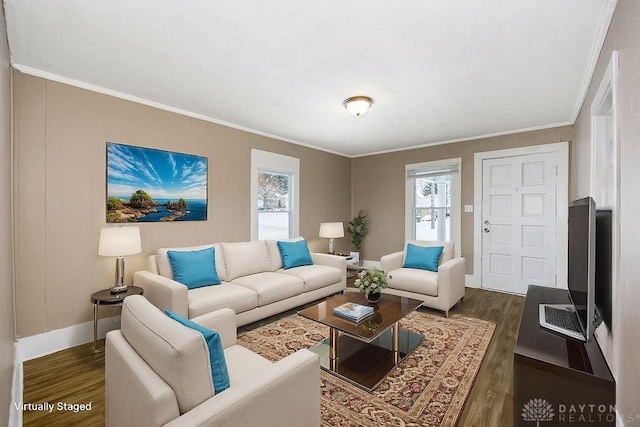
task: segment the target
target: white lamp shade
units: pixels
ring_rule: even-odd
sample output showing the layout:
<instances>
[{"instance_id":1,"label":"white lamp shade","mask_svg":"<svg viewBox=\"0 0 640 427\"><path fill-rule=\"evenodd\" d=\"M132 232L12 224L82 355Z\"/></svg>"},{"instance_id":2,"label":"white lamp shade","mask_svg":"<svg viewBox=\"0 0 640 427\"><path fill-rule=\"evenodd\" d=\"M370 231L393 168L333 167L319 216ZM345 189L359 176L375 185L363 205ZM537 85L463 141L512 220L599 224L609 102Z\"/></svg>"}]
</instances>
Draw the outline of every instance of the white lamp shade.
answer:
<instances>
[{"instance_id":1,"label":"white lamp shade","mask_svg":"<svg viewBox=\"0 0 640 427\"><path fill-rule=\"evenodd\" d=\"M139 227L106 227L101 229L99 248L98 254L102 256L124 256L136 254L141 252L141 243Z\"/></svg>"},{"instance_id":2,"label":"white lamp shade","mask_svg":"<svg viewBox=\"0 0 640 427\"><path fill-rule=\"evenodd\" d=\"M326 223L321 223L319 233L319 237L328 238L339 238L344 237L344 228L342 222L328 222Z\"/></svg>"}]
</instances>

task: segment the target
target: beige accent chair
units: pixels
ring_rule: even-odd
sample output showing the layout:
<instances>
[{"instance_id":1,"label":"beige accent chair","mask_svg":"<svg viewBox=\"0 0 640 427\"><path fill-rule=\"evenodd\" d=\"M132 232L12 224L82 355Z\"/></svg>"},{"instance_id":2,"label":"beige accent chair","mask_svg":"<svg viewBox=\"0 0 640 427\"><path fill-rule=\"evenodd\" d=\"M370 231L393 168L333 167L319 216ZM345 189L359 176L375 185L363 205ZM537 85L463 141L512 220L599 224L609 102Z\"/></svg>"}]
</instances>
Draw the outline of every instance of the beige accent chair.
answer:
<instances>
[{"instance_id":1,"label":"beige accent chair","mask_svg":"<svg viewBox=\"0 0 640 427\"><path fill-rule=\"evenodd\" d=\"M404 250L383 256L380 261L380 268L392 276L389 282L389 287L382 291L385 293L417 299L424 301L424 306L444 311L447 317L451 308L459 301L463 300L465 293L465 259L460 257L455 258L454 242L441 241L420 241L415 240L406 242L419 246L440 246L444 247L439 263L438 272L412 268L403 268L407 245Z\"/></svg>"},{"instance_id":2,"label":"beige accent chair","mask_svg":"<svg viewBox=\"0 0 640 427\"><path fill-rule=\"evenodd\" d=\"M129 296L123 302L120 330L108 332L106 339L106 425L114 427L137 426L320 426L320 374L319 357L307 350L301 350L277 362L273 363L236 343L236 324L233 310L226 308L192 319L196 323L218 332L221 337L230 380L230 387L216 395L212 382L209 355L204 338L200 333L171 319L142 296Z\"/></svg>"}]
</instances>

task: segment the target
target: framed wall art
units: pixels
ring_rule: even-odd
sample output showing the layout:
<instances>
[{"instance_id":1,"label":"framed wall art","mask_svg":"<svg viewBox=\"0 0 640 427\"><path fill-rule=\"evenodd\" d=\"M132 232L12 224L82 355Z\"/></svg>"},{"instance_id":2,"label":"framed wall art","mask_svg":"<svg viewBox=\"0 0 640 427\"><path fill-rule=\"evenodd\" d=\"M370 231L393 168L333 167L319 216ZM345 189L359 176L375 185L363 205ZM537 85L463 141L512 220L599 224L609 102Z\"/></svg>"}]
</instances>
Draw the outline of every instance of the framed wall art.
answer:
<instances>
[{"instance_id":1,"label":"framed wall art","mask_svg":"<svg viewBox=\"0 0 640 427\"><path fill-rule=\"evenodd\" d=\"M140 147L111 142L107 142L106 153L106 210L108 223L187 221L199 221L207 219L207 203L208 159L205 157L150 148Z\"/></svg>"}]
</instances>

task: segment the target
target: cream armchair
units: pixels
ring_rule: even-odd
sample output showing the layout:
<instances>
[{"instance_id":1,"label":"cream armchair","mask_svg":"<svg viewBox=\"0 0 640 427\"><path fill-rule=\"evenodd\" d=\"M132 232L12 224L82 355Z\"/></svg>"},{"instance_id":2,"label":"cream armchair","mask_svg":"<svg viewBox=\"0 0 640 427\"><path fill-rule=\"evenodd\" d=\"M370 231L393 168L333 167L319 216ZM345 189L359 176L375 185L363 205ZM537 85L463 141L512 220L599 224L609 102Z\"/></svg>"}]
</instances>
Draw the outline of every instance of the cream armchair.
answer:
<instances>
[{"instance_id":1,"label":"cream armchair","mask_svg":"<svg viewBox=\"0 0 640 427\"><path fill-rule=\"evenodd\" d=\"M235 313L230 309L222 309L191 320L207 328L216 330L221 336L230 382L230 388L216 394L212 382L209 355L203 336L198 332L172 320L142 296L130 296L123 301L121 330L108 332L106 340L106 426L267 426L320 425L320 374L319 357L307 350L301 350L277 362L273 363L236 343Z\"/></svg>"},{"instance_id":2,"label":"cream armchair","mask_svg":"<svg viewBox=\"0 0 640 427\"><path fill-rule=\"evenodd\" d=\"M447 317L451 308L459 301L463 300L465 293L465 259L460 257L454 259L454 242L422 241L407 241L418 246L443 246L443 251L440 258L437 272L413 268L402 268L406 255L406 244L404 250L383 256L380 261L381 268L391 275L388 288L384 289L383 292L400 296L408 297L424 301L424 306L444 311Z\"/></svg>"}]
</instances>

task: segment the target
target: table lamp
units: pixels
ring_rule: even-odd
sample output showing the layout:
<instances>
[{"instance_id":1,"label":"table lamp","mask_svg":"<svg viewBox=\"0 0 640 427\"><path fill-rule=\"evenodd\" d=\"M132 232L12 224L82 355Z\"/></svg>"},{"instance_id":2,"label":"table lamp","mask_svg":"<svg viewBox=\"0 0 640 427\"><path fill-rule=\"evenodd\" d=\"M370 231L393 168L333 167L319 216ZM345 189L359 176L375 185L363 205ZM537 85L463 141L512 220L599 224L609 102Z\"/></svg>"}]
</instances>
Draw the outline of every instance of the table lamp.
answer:
<instances>
[{"instance_id":1,"label":"table lamp","mask_svg":"<svg viewBox=\"0 0 640 427\"><path fill-rule=\"evenodd\" d=\"M329 254L334 254L334 239L344 237L344 228L342 222L329 222L325 223L321 223L319 233L319 237L325 238L329 238Z\"/></svg>"},{"instance_id":2,"label":"table lamp","mask_svg":"<svg viewBox=\"0 0 640 427\"><path fill-rule=\"evenodd\" d=\"M101 256L116 256L116 261L115 284L111 289L111 293L118 293L127 291L127 287L124 283L125 268L124 265L124 256L136 254L141 252L141 244L139 227L125 227L102 227L100 235L99 250L98 254Z\"/></svg>"}]
</instances>

